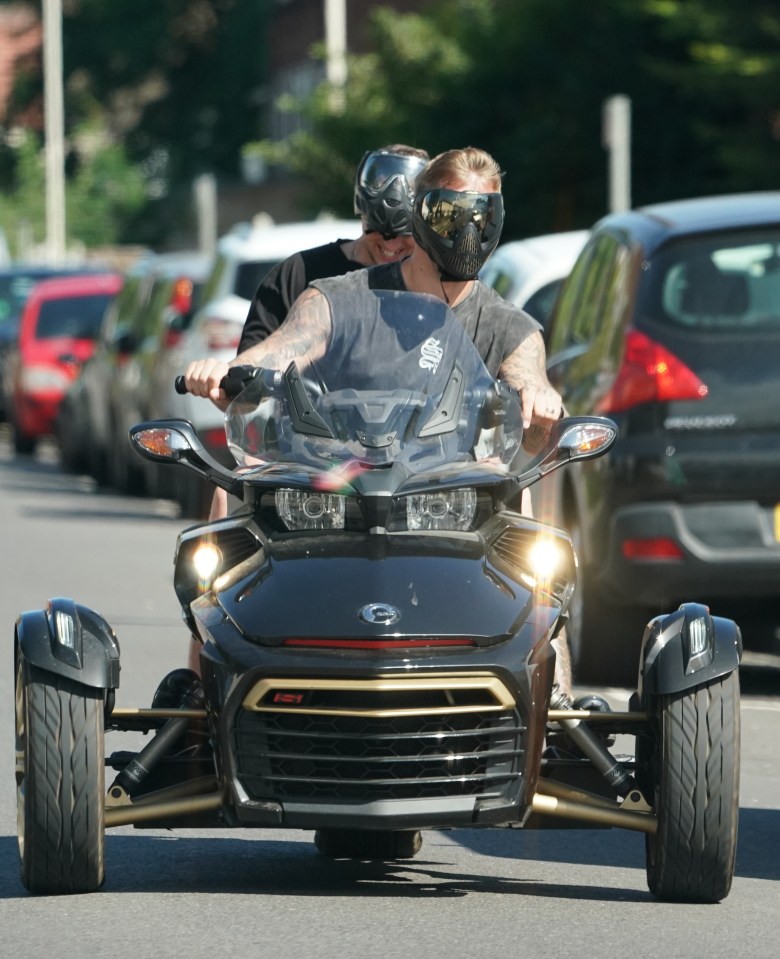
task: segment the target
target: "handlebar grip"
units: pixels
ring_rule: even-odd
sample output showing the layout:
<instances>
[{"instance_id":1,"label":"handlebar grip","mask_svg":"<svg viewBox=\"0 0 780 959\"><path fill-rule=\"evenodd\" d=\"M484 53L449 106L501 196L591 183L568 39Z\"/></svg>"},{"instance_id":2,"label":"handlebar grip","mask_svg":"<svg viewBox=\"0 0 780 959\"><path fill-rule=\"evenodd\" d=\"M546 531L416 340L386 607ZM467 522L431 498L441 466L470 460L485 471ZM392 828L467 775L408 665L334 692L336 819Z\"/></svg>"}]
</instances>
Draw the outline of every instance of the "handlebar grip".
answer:
<instances>
[{"instance_id":1,"label":"handlebar grip","mask_svg":"<svg viewBox=\"0 0 780 959\"><path fill-rule=\"evenodd\" d=\"M220 381L220 387L230 399L234 398L245 389L249 382L257 376L264 376L269 389L277 385L277 379L280 375L273 371L267 371L257 367L247 366L237 366L229 369L227 374ZM188 393L184 376L180 375L175 378L174 387L176 392L181 395Z\"/></svg>"}]
</instances>

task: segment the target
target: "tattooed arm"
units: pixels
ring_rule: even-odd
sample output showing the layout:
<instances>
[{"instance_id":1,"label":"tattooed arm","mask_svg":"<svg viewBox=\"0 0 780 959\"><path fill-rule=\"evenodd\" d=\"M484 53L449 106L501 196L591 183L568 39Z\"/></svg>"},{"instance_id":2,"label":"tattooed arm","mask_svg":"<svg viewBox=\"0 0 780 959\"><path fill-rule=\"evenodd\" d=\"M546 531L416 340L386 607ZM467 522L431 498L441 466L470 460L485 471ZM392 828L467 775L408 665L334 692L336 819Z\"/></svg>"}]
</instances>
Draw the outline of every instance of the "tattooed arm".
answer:
<instances>
[{"instance_id":1,"label":"tattooed arm","mask_svg":"<svg viewBox=\"0 0 780 959\"><path fill-rule=\"evenodd\" d=\"M189 393L209 398L221 409L225 409L229 400L218 385L230 367L244 365L259 366L269 369L285 370L294 359L301 365L308 365L324 355L331 332L330 308L324 295L316 289L309 288L302 293L294 303L283 324L268 338L250 347L229 363L211 358L190 362L185 373L185 379Z\"/></svg>"},{"instance_id":2,"label":"tattooed arm","mask_svg":"<svg viewBox=\"0 0 780 959\"><path fill-rule=\"evenodd\" d=\"M561 416L563 408L561 397L548 381L546 370L546 353L543 337L539 331L534 331L502 362L499 374L508 384L520 391L525 435L523 445L531 454L539 451L547 440L553 422Z\"/></svg>"}]
</instances>

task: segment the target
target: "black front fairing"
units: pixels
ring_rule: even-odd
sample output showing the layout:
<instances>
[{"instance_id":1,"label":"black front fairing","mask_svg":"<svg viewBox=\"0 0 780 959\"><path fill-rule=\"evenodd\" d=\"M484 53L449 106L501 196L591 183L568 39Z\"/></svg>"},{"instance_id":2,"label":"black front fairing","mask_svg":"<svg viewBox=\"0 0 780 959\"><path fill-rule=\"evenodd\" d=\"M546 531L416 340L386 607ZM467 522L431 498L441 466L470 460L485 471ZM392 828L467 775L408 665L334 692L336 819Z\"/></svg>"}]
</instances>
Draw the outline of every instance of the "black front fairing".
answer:
<instances>
[{"instance_id":1,"label":"black front fairing","mask_svg":"<svg viewBox=\"0 0 780 959\"><path fill-rule=\"evenodd\" d=\"M223 779L232 784L232 809L239 822L313 827L340 825L376 828L520 821L534 785L555 658L551 643L574 588L574 558L567 535L519 514L519 493L533 473L522 447L522 417L518 395L490 377L472 343L448 307L431 297L371 291L351 302L352 316L333 317L335 349L279 372L256 374L226 412L228 441L242 471L245 508L231 517L183 532L177 555L176 589L200 648L201 673L213 716ZM218 549L222 564L214 580L198 584L186 570L194 552L204 541ZM530 555L540 538L556 544L565 560L556 573L540 573ZM383 346L371 381L355 365L364 331Z\"/></svg>"}]
</instances>

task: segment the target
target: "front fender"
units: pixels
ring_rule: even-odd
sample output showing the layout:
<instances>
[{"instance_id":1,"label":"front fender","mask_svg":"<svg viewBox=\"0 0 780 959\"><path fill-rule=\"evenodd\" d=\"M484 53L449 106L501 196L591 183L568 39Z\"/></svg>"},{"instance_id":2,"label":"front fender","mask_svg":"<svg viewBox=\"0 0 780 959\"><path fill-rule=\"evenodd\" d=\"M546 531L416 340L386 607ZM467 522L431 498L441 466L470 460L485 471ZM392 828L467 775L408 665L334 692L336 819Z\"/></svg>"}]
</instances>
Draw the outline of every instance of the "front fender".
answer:
<instances>
[{"instance_id":1,"label":"front fender","mask_svg":"<svg viewBox=\"0 0 780 959\"><path fill-rule=\"evenodd\" d=\"M684 603L675 612L654 617L646 628L642 643L638 691L643 702L647 695L664 695L678 693L729 674L738 668L742 653L742 640L739 628L733 620L712 616L706 606L695 603Z\"/></svg>"},{"instance_id":2,"label":"front fender","mask_svg":"<svg viewBox=\"0 0 780 959\"><path fill-rule=\"evenodd\" d=\"M96 689L116 689L119 685L120 662L119 643L112 629L99 614L68 599L58 598L49 601L47 609L23 612L16 621L16 651L31 665Z\"/></svg>"}]
</instances>

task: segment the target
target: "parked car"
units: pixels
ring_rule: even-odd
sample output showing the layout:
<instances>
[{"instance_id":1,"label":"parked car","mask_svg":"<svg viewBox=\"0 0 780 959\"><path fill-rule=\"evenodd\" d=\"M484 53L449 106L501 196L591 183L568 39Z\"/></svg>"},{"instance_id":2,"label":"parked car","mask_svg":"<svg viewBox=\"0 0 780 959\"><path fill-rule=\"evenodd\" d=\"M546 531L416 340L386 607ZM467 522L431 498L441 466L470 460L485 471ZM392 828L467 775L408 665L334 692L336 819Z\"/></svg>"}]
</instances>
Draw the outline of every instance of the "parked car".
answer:
<instances>
[{"instance_id":1,"label":"parked car","mask_svg":"<svg viewBox=\"0 0 780 959\"><path fill-rule=\"evenodd\" d=\"M14 433L14 446L17 453L31 453L40 438L53 433L58 408L70 384L78 375L82 365L94 350L100 322L109 303L121 288L122 280L120 274L101 274L63 277L42 281L35 286L27 301L21 318L17 343L9 352L6 382L6 404Z\"/></svg>"},{"instance_id":2,"label":"parked car","mask_svg":"<svg viewBox=\"0 0 780 959\"><path fill-rule=\"evenodd\" d=\"M112 485L125 492L144 492L152 496L173 498L177 494L173 482L175 471L138 457L130 447L128 430L140 421L155 417L166 404L167 394L174 394L174 374L168 373L172 368L180 371L179 351L182 338L191 322L213 262L211 255L194 250L157 255L149 266L142 295L138 299L123 338L124 362L118 365L108 389L107 403L113 425L108 435L108 452Z\"/></svg>"},{"instance_id":3,"label":"parked car","mask_svg":"<svg viewBox=\"0 0 780 959\"><path fill-rule=\"evenodd\" d=\"M479 274L482 281L494 288L508 301L529 313L546 329L552 309L561 286L573 266L589 235L589 230L579 230L536 236L501 244L487 261Z\"/></svg>"},{"instance_id":4,"label":"parked car","mask_svg":"<svg viewBox=\"0 0 780 959\"><path fill-rule=\"evenodd\" d=\"M580 584L568 631L577 680L626 683L636 675L638 648L636 624L685 597L713 605L745 598L777 597L780 562L780 191L663 202L599 220L562 290L551 322L548 350L549 375L572 414L601 413L618 422L621 436L611 451L592 468L584 464L544 490L543 519L552 517L571 531L579 557Z\"/></svg>"},{"instance_id":5,"label":"parked car","mask_svg":"<svg viewBox=\"0 0 780 959\"><path fill-rule=\"evenodd\" d=\"M212 404L200 398L175 394L172 387L175 377L182 372L190 360L211 356L227 360L234 359L251 301L261 281L272 267L296 252L340 239L353 239L361 234L360 220L322 219L303 223L240 225L219 240L213 268L201 296L201 305L175 351L169 352L160 365L159 374L161 385L151 406L155 418L176 417L189 420L195 426L206 449L226 466L234 463L225 442L223 414ZM214 487L187 471L177 470L175 479L177 486L176 496L184 515L194 518L207 518ZM163 371L166 360L169 364L168 372Z\"/></svg>"},{"instance_id":6,"label":"parked car","mask_svg":"<svg viewBox=\"0 0 780 959\"><path fill-rule=\"evenodd\" d=\"M19 324L24 307L35 285L42 280L64 275L72 275L75 270L27 264L13 264L0 267L0 421L7 419L6 398L7 388L3 385L8 356L18 340Z\"/></svg>"},{"instance_id":7,"label":"parked car","mask_svg":"<svg viewBox=\"0 0 780 959\"><path fill-rule=\"evenodd\" d=\"M139 309L147 296L151 282L151 270L156 257L152 254L141 258L125 271L122 289L110 305L102 321L94 353L85 364L78 379L69 392L64 402L68 417L75 425L83 424L86 446L84 453L87 464L87 471L101 485L109 485L109 453L111 438L116 426L109 404L111 389L120 369L131 353L133 344L132 325ZM141 467L134 464L135 470L129 480L128 487L142 479Z\"/></svg>"}]
</instances>

